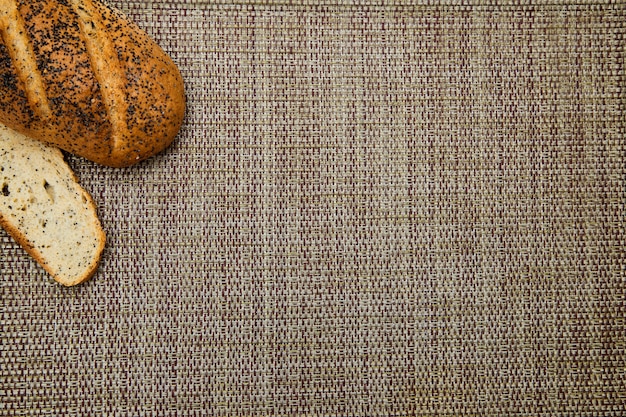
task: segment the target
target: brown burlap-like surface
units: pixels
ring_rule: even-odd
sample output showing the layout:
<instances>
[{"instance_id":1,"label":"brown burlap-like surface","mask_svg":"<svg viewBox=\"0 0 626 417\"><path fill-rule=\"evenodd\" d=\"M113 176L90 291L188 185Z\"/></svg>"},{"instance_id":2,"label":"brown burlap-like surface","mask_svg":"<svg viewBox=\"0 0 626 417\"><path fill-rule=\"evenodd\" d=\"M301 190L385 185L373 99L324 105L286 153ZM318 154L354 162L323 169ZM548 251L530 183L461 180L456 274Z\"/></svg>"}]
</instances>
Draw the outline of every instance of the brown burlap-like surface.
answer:
<instances>
[{"instance_id":1,"label":"brown burlap-like surface","mask_svg":"<svg viewBox=\"0 0 626 417\"><path fill-rule=\"evenodd\" d=\"M625 120L626 8L625 2L521 5L412 5L409 1L320 2L172 1L112 1L145 28L177 62L186 80L189 113L178 140L168 152L130 169L103 168L72 156L68 160L97 203L109 240L99 273L87 284L69 290L56 284L0 230L0 416L115 416L282 416L623 415L626 404Z\"/></svg>"}]
</instances>

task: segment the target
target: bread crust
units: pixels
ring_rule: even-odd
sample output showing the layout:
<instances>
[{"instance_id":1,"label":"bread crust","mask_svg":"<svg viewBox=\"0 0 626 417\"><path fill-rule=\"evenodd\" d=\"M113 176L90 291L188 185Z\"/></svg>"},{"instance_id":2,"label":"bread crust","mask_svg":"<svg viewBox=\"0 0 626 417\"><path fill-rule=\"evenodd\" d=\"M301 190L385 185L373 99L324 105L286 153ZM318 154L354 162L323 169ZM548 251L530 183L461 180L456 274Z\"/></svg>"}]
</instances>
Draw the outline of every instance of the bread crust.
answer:
<instances>
[{"instance_id":1,"label":"bread crust","mask_svg":"<svg viewBox=\"0 0 626 417\"><path fill-rule=\"evenodd\" d=\"M0 23L0 122L25 135L54 145L66 151L107 166L122 167L129 166L159 153L171 144L182 125L186 107L183 80L180 72L169 56L142 30L119 11L105 5L98 0L0 0L4 8L15 7L24 23ZM39 76L44 87L45 97L40 97L27 87L25 80ZM16 49L19 30L10 31L9 24L22 24L28 45ZM21 74L20 59L35 63L38 72L32 74ZM40 102L49 106L49 114L42 113Z\"/></svg>"}]
</instances>

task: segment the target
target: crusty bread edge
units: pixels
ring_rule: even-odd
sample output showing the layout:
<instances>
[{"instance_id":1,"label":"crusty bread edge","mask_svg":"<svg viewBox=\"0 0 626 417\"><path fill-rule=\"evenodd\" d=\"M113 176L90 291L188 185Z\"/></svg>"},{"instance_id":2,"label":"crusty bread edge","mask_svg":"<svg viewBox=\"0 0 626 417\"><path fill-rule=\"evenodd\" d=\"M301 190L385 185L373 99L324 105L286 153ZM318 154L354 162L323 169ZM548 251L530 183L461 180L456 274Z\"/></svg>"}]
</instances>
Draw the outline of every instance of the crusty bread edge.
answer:
<instances>
[{"instance_id":1,"label":"crusty bread edge","mask_svg":"<svg viewBox=\"0 0 626 417\"><path fill-rule=\"evenodd\" d=\"M167 134L162 141L157 141L149 135L144 138L146 142L151 143L150 147L137 150L137 154L134 159L128 159L132 154L127 150L138 144L134 133L129 128L129 120L120 120L120 124L114 127L109 165L113 167L127 167L155 156L169 148L179 135L187 114L187 99L185 82L180 69L170 54L133 20L120 9L100 0L92 0L93 4L98 4L105 7L112 15L116 15L119 20L124 22L129 32L135 36L137 41L152 46L152 59L162 59L162 63L167 64L169 71L159 74L163 77L160 81L171 88L168 94L168 100L167 107L171 109L171 118L168 118L168 124L164 125ZM125 92L122 107L128 108L126 101L127 92ZM110 114L110 120L117 119ZM114 41L110 40L113 46Z\"/></svg>"},{"instance_id":2,"label":"crusty bread edge","mask_svg":"<svg viewBox=\"0 0 626 417\"><path fill-rule=\"evenodd\" d=\"M69 287L80 284L90 279L97 271L104 252L106 244L106 234L103 229L97 213L97 207L91 195L83 189L75 173L67 165L66 170L71 176L72 181L79 185L80 191L87 201L87 203L94 214L94 221L98 231L98 240L97 255L88 266L83 274L73 280L68 280L54 272L46 262L43 256L20 230L12 226L9 221L5 219L0 211L0 225L46 272L52 276L55 281L64 286ZM59 149L54 149L58 152L61 153Z\"/></svg>"}]
</instances>

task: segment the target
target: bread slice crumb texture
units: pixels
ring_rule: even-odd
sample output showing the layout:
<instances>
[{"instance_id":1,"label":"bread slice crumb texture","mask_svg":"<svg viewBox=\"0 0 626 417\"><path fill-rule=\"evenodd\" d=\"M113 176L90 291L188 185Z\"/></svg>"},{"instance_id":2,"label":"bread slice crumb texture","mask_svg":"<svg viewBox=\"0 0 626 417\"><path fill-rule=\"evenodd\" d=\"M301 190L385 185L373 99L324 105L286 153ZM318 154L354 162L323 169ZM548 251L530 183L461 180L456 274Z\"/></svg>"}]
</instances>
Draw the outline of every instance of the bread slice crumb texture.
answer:
<instances>
[{"instance_id":1,"label":"bread slice crumb texture","mask_svg":"<svg viewBox=\"0 0 626 417\"><path fill-rule=\"evenodd\" d=\"M95 205L91 197L80 185L58 149L27 137L0 124L0 223L15 240L59 283L69 286L78 284L88 279L95 273L105 245L105 235L98 218Z\"/></svg>"}]
</instances>

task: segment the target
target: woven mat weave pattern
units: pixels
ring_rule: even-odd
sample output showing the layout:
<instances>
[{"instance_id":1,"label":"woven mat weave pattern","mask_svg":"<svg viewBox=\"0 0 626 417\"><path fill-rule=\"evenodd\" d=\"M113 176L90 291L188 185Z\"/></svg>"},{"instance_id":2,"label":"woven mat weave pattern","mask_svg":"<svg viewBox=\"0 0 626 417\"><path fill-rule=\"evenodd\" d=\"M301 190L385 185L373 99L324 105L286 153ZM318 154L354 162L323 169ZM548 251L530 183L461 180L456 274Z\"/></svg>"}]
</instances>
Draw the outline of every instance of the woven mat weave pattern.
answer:
<instances>
[{"instance_id":1,"label":"woven mat weave pattern","mask_svg":"<svg viewBox=\"0 0 626 417\"><path fill-rule=\"evenodd\" d=\"M180 2L110 2L125 11L175 59L185 79L188 99L187 120L174 146L161 155L127 170L104 168L68 155L68 160L96 202L109 239L100 271L89 283L68 290L57 285L0 230L0 415L223 416L283 416L622 415L626 406L625 210L626 198L625 124L626 3L518 6L410 6L411 2L315 6L305 2Z\"/></svg>"}]
</instances>

